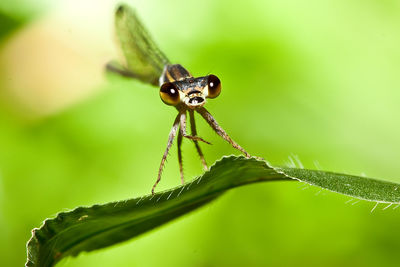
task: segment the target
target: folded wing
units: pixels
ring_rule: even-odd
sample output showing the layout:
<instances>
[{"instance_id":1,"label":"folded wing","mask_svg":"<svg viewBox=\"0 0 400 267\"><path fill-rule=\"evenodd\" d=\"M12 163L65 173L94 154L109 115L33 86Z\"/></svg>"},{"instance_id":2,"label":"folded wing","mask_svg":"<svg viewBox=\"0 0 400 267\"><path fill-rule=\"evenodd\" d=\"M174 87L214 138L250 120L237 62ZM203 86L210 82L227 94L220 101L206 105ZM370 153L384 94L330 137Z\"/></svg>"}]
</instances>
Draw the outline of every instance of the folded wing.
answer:
<instances>
[{"instance_id":1,"label":"folded wing","mask_svg":"<svg viewBox=\"0 0 400 267\"><path fill-rule=\"evenodd\" d=\"M155 44L135 13L134 10L125 5L120 5L117 10L115 16L115 27L117 36L124 58L124 62L119 63L114 61L108 63L106 67L108 71L127 77L135 78L143 82L158 86L159 84L159 78L163 71L164 66L170 62Z\"/></svg>"}]
</instances>

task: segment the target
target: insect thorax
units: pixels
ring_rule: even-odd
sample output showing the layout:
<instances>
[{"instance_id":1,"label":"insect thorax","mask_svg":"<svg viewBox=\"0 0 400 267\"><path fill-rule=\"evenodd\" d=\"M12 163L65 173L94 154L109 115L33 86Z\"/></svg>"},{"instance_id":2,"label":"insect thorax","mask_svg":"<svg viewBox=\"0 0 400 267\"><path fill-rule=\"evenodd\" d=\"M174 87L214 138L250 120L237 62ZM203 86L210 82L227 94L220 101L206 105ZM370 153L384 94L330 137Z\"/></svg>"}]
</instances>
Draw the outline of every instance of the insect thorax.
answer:
<instances>
[{"instance_id":1,"label":"insect thorax","mask_svg":"<svg viewBox=\"0 0 400 267\"><path fill-rule=\"evenodd\" d=\"M164 68L163 72L159 80L160 86L164 83L166 82L170 82L181 81L185 79L193 77L182 65L178 64L166 64Z\"/></svg>"}]
</instances>

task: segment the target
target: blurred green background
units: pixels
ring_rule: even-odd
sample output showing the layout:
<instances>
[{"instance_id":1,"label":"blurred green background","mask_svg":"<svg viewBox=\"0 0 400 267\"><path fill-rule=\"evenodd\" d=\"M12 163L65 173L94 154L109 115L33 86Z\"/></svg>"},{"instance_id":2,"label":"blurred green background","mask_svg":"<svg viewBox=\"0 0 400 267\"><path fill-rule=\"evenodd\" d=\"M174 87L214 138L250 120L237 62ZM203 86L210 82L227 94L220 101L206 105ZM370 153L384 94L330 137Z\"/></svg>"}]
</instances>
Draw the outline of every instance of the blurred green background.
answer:
<instances>
[{"instance_id":1,"label":"blurred green background","mask_svg":"<svg viewBox=\"0 0 400 267\"><path fill-rule=\"evenodd\" d=\"M173 62L182 64L195 75L216 74L222 79L223 90L219 98L210 101L206 106L228 133L251 154L263 157L275 165L291 165L289 157L299 158L304 167L362 175L400 182L400 2L396 0L312 0L308 1L250 0L242 2L222 1L141 1L125 1L135 8L158 44ZM160 101L157 89L136 81L104 76L103 64L116 56L112 30L112 17L117 1L54 1L2 0L0 7L0 266L21 266L25 261L25 246L32 228L39 227L44 219L74 207L136 197L150 192L176 111ZM296 183L279 182L252 185L233 190L209 205L138 238L113 247L63 260L58 266L371 266L398 266L400 209L380 205L371 213L375 203L363 202ZM238 154L198 118L199 135L212 142L212 146L202 146L209 164L226 154ZM158 191L180 184L176 150L174 145ZM186 141L183 148L186 178L191 179L203 171L193 145Z\"/></svg>"}]
</instances>

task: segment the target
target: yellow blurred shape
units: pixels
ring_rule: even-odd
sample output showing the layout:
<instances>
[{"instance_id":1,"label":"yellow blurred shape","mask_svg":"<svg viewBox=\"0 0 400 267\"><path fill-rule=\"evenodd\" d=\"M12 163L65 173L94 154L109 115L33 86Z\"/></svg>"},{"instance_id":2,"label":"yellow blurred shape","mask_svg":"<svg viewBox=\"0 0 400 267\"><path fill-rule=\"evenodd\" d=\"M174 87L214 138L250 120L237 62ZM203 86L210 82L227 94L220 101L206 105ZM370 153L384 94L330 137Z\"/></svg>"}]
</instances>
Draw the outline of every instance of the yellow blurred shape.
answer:
<instances>
[{"instance_id":1,"label":"yellow blurred shape","mask_svg":"<svg viewBox=\"0 0 400 267\"><path fill-rule=\"evenodd\" d=\"M2 79L2 93L8 103L16 108L26 116L35 118L49 115L59 111L91 95L99 90L104 78L104 66L107 61L115 57L114 45L112 41L113 9L112 3L104 4L97 3L82 5L77 9L75 3L70 5L66 4L55 9L48 15L28 25L17 32L10 37L0 51L0 68Z\"/></svg>"}]
</instances>

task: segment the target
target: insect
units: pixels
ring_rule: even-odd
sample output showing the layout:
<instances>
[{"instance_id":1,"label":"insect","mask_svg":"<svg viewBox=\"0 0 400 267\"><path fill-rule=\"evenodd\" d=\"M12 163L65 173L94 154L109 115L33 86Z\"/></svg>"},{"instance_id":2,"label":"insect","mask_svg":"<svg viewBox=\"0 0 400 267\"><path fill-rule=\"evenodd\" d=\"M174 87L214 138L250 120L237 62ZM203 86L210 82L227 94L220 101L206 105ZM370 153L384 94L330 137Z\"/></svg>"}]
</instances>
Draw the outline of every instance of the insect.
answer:
<instances>
[{"instance_id":1,"label":"insect","mask_svg":"<svg viewBox=\"0 0 400 267\"><path fill-rule=\"evenodd\" d=\"M181 181L184 183L184 176L182 164L182 158L181 145L184 137L193 141L202 163L205 170L209 170L202 151L199 145L199 142L209 143L197 135L194 113L197 112L203 117L216 133L228 142L235 148L241 151L247 157L251 157L242 147L230 138L227 134L219 125L210 113L204 107L206 100L215 98L221 93L221 83L218 77L212 74L201 77L194 77L183 67L179 64L172 64L152 40L133 10L125 5L120 5L117 9L115 15L115 27L117 36L124 58L124 62L120 63L112 61L106 67L108 71L116 73L123 76L133 78L152 85L160 87L160 96L162 101L166 104L175 107L178 112L169 135L166 149L163 155L159 169L157 179L152 188L152 194L154 194L155 189L161 178L163 168L169 151L175 138L177 134L178 157ZM186 132L187 112L189 115L191 134L190 135Z\"/></svg>"}]
</instances>

